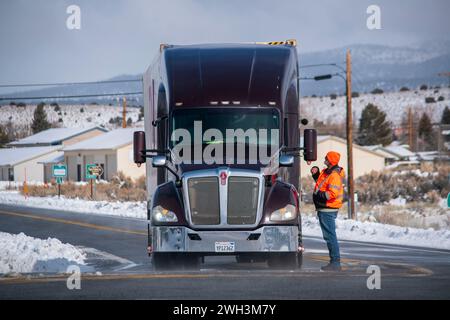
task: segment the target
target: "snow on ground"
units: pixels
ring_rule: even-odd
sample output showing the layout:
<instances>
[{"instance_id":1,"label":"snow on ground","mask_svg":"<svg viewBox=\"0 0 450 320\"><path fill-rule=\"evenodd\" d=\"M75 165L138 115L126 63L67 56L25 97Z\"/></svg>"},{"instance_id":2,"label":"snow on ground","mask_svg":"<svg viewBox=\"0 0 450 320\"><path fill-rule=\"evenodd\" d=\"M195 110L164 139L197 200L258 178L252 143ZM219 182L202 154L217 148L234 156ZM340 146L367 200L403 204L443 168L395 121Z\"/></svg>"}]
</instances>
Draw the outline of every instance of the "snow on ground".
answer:
<instances>
[{"instance_id":1,"label":"snow on ground","mask_svg":"<svg viewBox=\"0 0 450 320\"><path fill-rule=\"evenodd\" d=\"M118 117L122 117L122 107L115 105L93 105L59 105L60 111L55 111L55 107L48 105L44 107L49 122L58 124L62 127L71 128L85 128L95 126L104 126L109 129L115 128L115 125L110 123L110 120ZM4 125L10 122L16 126L22 128L30 126L32 121L34 112L36 105L28 105L25 107L21 107L6 105L0 106L0 125ZM133 124L138 121L140 110L139 108L129 107L127 110L127 119L131 117Z\"/></svg>"},{"instance_id":2,"label":"snow on ground","mask_svg":"<svg viewBox=\"0 0 450 320\"><path fill-rule=\"evenodd\" d=\"M408 228L372 222L366 222L347 220L340 217L337 221L337 231L339 239L346 240L404 245L445 249L450 250L450 229L445 229L436 231L430 228L428 229ZM36 207L63 210L65 209L82 213L89 213L109 215L142 219L146 219L146 202L118 202L96 201L89 201L78 199L69 199L53 197L30 197L25 200L24 196L15 191L4 191L0 193L0 203L4 204ZM304 234L308 236L322 236L318 221L315 216L303 215L302 219Z\"/></svg>"},{"instance_id":3,"label":"snow on ground","mask_svg":"<svg viewBox=\"0 0 450 320\"><path fill-rule=\"evenodd\" d=\"M2 191L0 194L0 204L15 205L44 208L48 209L77 212L82 213L92 213L104 215L110 215L133 218L146 219L147 216L146 211L146 202L129 202L93 201L89 201L81 199L69 199L62 196L59 199L57 196L51 197L27 197L27 199L17 191Z\"/></svg>"},{"instance_id":4,"label":"snow on ground","mask_svg":"<svg viewBox=\"0 0 450 320\"><path fill-rule=\"evenodd\" d=\"M70 265L84 266L86 257L81 251L72 245L63 243L59 240L54 238L49 238L45 240L27 236L23 233L17 234L12 234L0 232L0 274L19 273L65 273Z\"/></svg>"},{"instance_id":5,"label":"snow on ground","mask_svg":"<svg viewBox=\"0 0 450 320\"><path fill-rule=\"evenodd\" d=\"M425 229L408 228L371 222L363 222L344 219L340 216L336 221L338 239L343 240L348 240L390 244L434 248L450 250L450 230L435 230L431 228ZM322 237L322 233L317 218L312 216L302 216L303 234L307 236L317 236Z\"/></svg>"},{"instance_id":6,"label":"snow on ground","mask_svg":"<svg viewBox=\"0 0 450 320\"><path fill-rule=\"evenodd\" d=\"M352 106L355 120L359 119L364 108L367 104L372 103L376 105L387 114L387 120L391 121L394 125L400 125L407 112L408 108L412 108L416 114L420 115L425 111L431 118L432 122L440 122L442 113L446 106L450 105L450 88L440 88L442 89L418 90L414 90L403 92L388 92L381 94L362 94L358 97L352 99ZM310 120L314 119L328 123L332 123L337 124L345 122L345 96L339 96L333 100L328 96L323 97L303 98L300 101L301 107L303 111L303 116ZM435 97L435 103L426 103L424 99L428 97ZM441 96L442 101L438 101Z\"/></svg>"}]
</instances>

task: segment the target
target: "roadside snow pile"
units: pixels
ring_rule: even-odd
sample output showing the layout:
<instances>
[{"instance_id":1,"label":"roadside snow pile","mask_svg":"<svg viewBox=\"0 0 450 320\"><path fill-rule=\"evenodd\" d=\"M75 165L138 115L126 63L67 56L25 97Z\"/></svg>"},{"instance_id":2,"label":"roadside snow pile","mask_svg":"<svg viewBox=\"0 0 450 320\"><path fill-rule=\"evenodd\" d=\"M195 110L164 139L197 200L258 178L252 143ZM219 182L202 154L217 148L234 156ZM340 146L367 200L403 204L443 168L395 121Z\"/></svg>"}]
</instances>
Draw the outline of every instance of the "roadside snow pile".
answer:
<instances>
[{"instance_id":1,"label":"roadside snow pile","mask_svg":"<svg viewBox=\"0 0 450 320\"><path fill-rule=\"evenodd\" d=\"M85 266L85 255L78 249L72 245L63 243L59 240L54 238L49 238L45 240L27 236L23 233L17 234L12 234L0 232L0 274L19 273L36 273L51 272L62 273L66 272L68 266L73 265Z\"/></svg>"},{"instance_id":2,"label":"roadside snow pile","mask_svg":"<svg viewBox=\"0 0 450 320\"><path fill-rule=\"evenodd\" d=\"M448 209L448 200L446 199L442 199L439 203L440 207L444 209Z\"/></svg>"},{"instance_id":3,"label":"roadside snow pile","mask_svg":"<svg viewBox=\"0 0 450 320\"><path fill-rule=\"evenodd\" d=\"M147 216L146 211L146 202L123 202L93 201L89 201L81 199L68 199L62 196L59 199L57 196L51 197L28 197L27 199L17 191L5 191L0 193L0 204L25 206L30 207L35 207L58 210L86 213L93 213L98 214L119 216L124 217L146 219Z\"/></svg>"},{"instance_id":4,"label":"roadside snow pile","mask_svg":"<svg viewBox=\"0 0 450 320\"><path fill-rule=\"evenodd\" d=\"M347 220L340 217L337 220L337 231L339 239L359 241L424 247L446 249L450 250L450 230L447 228L435 231L431 228L427 229L408 228L373 222L366 222ZM118 202L96 201L89 201L77 199L69 199L53 197L30 197L25 200L24 196L15 191L4 191L0 193L0 204L14 205L72 211L81 213L100 214L141 219L146 219L146 202ZM303 231L305 235L314 236L322 236L318 221L316 216L302 215ZM443 216L448 219L447 215Z\"/></svg>"},{"instance_id":5,"label":"roadside snow pile","mask_svg":"<svg viewBox=\"0 0 450 320\"><path fill-rule=\"evenodd\" d=\"M408 228L372 222L363 222L343 219L340 216L336 221L338 239L343 240L348 240L389 244L425 247L450 250L450 230L440 230L436 231L431 228L425 229ZM322 237L322 234L317 217L303 216L302 218L303 234L309 236L317 236Z\"/></svg>"},{"instance_id":6,"label":"roadside snow pile","mask_svg":"<svg viewBox=\"0 0 450 320\"><path fill-rule=\"evenodd\" d=\"M401 197L396 197L398 198L391 199L389 202L390 205L399 206L405 206L406 204L406 199L405 199Z\"/></svg>"}]
</instances>

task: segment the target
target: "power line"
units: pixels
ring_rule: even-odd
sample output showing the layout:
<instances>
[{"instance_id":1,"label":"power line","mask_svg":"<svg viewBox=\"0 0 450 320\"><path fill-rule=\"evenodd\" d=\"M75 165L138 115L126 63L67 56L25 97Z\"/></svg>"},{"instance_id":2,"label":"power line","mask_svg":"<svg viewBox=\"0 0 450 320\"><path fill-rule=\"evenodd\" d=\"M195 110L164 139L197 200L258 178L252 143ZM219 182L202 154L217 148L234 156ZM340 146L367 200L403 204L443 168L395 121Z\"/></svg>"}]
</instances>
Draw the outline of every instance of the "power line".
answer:
<instances>
[{"instance_id":1,"label":"power line","mask_svg":"<svg viewBox=\"0 0 450 320\"><path fill-rule=\"evenodd\" d=\"M140 95L143 93L141 92L130 92L126 93L116 93L94 94L78 95L58 96L51 96L29 97L0 97L0 101L9 100L24 100L55 99L63 99L80 98L95 97L116 96L136 95Z\"/></svg>"},{"instance_id":2,"label":"power line","mask_svg":"<svg viewBox=\"0 0 450 320\"><path fill-rule=\"evenodd\" d=\"M114 83L135 82L140 82L143 80L141 79L130 79L128 80L112 80L98 81L76 82L68 82L62 83L64 82L52 83L44 83L22 84L0 84L0 88L17 87L32 87L53 86L59 86L72 85L93 84Z\"/></svg>"}]
</instances>

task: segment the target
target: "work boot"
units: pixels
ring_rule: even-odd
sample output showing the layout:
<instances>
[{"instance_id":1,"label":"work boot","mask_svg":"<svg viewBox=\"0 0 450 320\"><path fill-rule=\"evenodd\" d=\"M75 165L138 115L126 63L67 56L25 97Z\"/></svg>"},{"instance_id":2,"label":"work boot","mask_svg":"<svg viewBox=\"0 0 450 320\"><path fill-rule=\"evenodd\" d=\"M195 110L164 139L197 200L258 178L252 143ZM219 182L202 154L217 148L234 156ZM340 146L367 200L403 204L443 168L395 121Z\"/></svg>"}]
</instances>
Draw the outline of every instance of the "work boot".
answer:
<instances>
[{"instance_id":1,"label":"work boot","mask_svg":"<svg viewBox=\"0 0 450 320\"><path fill-rule=\"evenodd\" d=\"M342 269L340 263L329 263L328 265L321 267L321 270L327 272L337 272L342 271Z\"/></svg>"}]
</instances>

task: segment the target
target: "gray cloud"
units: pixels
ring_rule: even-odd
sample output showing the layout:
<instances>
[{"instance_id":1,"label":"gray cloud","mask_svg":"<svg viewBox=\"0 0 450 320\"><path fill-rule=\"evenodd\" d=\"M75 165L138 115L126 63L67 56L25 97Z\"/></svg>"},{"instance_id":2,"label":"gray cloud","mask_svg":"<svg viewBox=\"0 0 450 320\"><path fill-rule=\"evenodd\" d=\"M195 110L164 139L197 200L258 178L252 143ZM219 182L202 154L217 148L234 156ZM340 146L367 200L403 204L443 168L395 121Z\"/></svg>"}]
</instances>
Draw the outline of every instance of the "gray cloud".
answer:
<instances>
[{"instance_id":1,"label":"gray cloud","mask_svg":"<svg viewBox=\"0 0 450 320\"><path fill-rule=\"evenodd\" d=\"M296 38L299 42L299 52L306 52L326 49L358 43L373 43L391 45L404 45L430 39L442 39L450 30L450 20L447 16L450 8L450 2L446 0L340 0L313 1L283 0L277 1L257 0L239 1L235 0L219 1L193 0L158 1L132 0L39 0L35 1L17 0L1 0L0 5L0 83L18 82L98 80L124 73L139 73L145 70L156 53L160 43L245 42ZM66 9L71 3L81 6L82 30L70 31L65 27ZM366 7L371 4L378 4L382 11L382 30L370 31L366 28Z\"/></svg>"}]
</instances>

